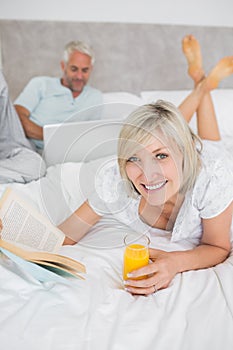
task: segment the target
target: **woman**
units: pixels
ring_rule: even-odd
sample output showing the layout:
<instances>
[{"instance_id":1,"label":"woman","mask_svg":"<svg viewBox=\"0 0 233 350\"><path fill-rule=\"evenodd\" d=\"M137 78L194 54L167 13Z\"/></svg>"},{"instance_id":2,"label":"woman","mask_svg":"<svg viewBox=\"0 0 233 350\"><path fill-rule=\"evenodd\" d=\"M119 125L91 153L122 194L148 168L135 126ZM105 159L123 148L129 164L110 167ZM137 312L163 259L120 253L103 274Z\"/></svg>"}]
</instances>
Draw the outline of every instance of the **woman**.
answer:
<instances>
[{"instance_id":1,"label":"woman","mask_svg":"<svg viewBox=\"0 0 233 350\"><path fill-rule=\"evenodd\" d=\"M153 262L146 267L134 272L126 282L127 290L135 294L149 294L159 289L167 287L177 272L211 267L225 260L230 252L230 239L229 235L232 216L233 180L232 175L225 166L225 157L219 159L212 147L207 145L201 146L201 141L191 130L176 107L167 102L159 101L157 103L140 107L128 118L123 127L119 137L118 160L121 177L115 161L110 162L107 167L100 176L96 178L96 194L86 202L69 218L59 226L67 236L66 243L75 243L104 215L112 215L118 220L139 232L144 233L150 232L150 228L171 232L171 240L175 242L181 240L190 240L196 245L195 249L184 251L167 252L150 249L150 258ZM136 281L131 278L145 275L149 277ZM122 186L127 187L127 194Z\"/></svg>"},{"instance_id":2,"label":"woman","mask_svg":"<svg viewBox=\"0 0 233 350\"><path fill-rule=\"evenodd\" d=\"M196 246L193 250L167 252L151 249L150 254L151 264L129 275L129 279L125 283L128 291L135 294L149 294L159 289L167 287L175 275L179 272L210 267L224 261L230 252L230 239L229 235L232 218L233 176L226 168L223 160L217 157L213 148L207 144L200 147L200 141L183 121L182 117L174 106L164 101L158 101L157 103L141 107L127 120L128 124L123 127L119 143L119 166L122 178L126 180L128 188L128 193L132 196L136 194L137 212L140 220L153 228L171 232L171 241L176 242L183 240L192 241ZM141 280L134 280L133 277L148 276ZM130 204L127 209L129 213L133 206Z\"/></svg>"},{"instance_id":3,"label":"woman","mask_svg":"<svg viewBox=\"0 0 233 350\"><path fill-rule=\"evenodd\" d=\"M96 194L82 205L72 216L59 226L67 236L65 244L74 244L104 215L112 215L132 228L144 233L151 228L172 232L171 240L175 241L182 239L192 240L196 244L196 248L185 251L165 252L150 248L150 258L152 262L147 266L132 273L125 282L127 290L135 294L149 294L159 289L167 287L175 275L179 272L213 266L225 260L230 250L230 241L229 234L232 217L232 197L233 179L221 159L217 159L213 149L207 145L202 148L200 139L194 135L176 108L167 102L160 101L156 103L140 107L130 115L122 129L119 139L118 158L120 173L115 162L110 163L107 168L96 180ZM211 98L210 91L216 87L221 79L231 74L233 69L233 60L231 56L222 59L210 73L206 79L203 75L200 48L196 39L192 36L186 36L183 41L183 49L189 65L189 73L195 84L194 90L178 108L188 122L195 111L197 111L198 132L202 138L219 141L220 137ZM139 276L147 276L140 280L132 279ZM121 186L125 186L128 190L128 195Z\"/></svg>"}]
</instances>

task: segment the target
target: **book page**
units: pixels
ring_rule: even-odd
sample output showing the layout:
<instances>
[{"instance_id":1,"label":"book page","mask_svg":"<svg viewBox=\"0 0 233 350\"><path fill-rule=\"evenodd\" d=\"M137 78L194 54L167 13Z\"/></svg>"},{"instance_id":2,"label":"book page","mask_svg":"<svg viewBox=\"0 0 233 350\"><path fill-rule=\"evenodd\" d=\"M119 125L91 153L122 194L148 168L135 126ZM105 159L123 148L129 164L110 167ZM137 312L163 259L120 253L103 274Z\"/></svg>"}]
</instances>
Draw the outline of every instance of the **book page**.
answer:
<instances>
[{"instance_id":1,"label":"book page","mask_svg":"<svg viewBox=\"0 0 233 350\"><path fill-rule=\"evenodd\" d=\"M86 273L86 270L84 265L76 260L66 256L53 253L38 251L33 251L25 250L20 247L19 246L4 240L0 238L0 249L3 249L8 251L18 256L23 259L39 264L48 265L52 265L55 267L71 270L78 272Z\"/></svg>"},{"instance_id":2,"label":"book page","mask_svg":"<svg viewBox=\"0 0 233 350\"><path fill-rule=\"evenodd\" d=\"M15 192L10 189L7 189L0 202L0 216L2 220L3 226L1 233L2 239L9 241L21 246L25 249L52 252L57 252L63 243L65 236L63 232L53 225L51 224L49 220L38 212L29 204L18 196Z\"/></svg>"},{"instance_id":3,"label":"book page","mask_svg":"<svg viewBox=\"0 0 233 350\"><path fill-rule=\"evenodd\" d=\"M33 279L35 279L40 282L51 282L49 281L64 283L69 283L70 281L66 278L65 273L63 274L61 273L63 272L60 268L60 272L58 269L54 272L46 268L29 261L25 260L3 248L0 248L0 249L4 255L10 259L16 266L15 266L12 266L12 270L18 274L21 271L17 271L16 267L23 272L20 273L25 273L29 277ZM74 277L81 278L78 275Z\"/></svg>"}]
</instances>

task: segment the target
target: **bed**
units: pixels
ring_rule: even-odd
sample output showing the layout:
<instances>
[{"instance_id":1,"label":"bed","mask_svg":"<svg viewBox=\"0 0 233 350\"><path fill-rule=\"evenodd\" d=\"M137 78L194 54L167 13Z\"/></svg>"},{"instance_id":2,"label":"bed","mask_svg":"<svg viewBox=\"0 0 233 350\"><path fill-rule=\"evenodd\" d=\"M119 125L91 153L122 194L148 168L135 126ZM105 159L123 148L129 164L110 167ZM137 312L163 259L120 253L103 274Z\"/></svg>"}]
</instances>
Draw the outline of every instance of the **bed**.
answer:
<instances>
[{"instance_id":1,"label":"bed","mask_svg":"<svg viewBox=\"0 0 233 350\"><path fill-rule=\"evenodd\" d=\"M232 350L233 342L233 251L225 262L212 268L178 274L168 288L148 296L133 296L125 291L122 280L123 238L128 229L112 219L102 219L82 240L78 245L61 247L61 253L78 260L85 264L87 272L85 281L76 279L60 282L53 281L42 283L34 279L26 273L17 274L10 264L0 263L0 343L2 349L13 350L17 349L30 350L100 350L147 350L151 349L162 350L220 350ZM27 184L12 184L11 186L55 224L64 220L88 195L93 190L95 173L108 159L117 155L104 156L85 162L66 162L49 166L45 177ZM233 147L233 125L232 121L233 101L233 89L218 89L213 94L223 142L229 153L229 166L233 167L232 151ZM104 94L105 103L131 106L131 108L160 98L169 100L177 105L189 91L172 91L143 91L138 95L126 92ZM151 236L151 247L168 250L188 249L192 247L188 242L170 243L170 236L163 236L159 233ZM1 185L1 193L7 185ZM120 117L114 113L111 118ZM191 125L195 129L195 119Z\"/></svg>"}]
</instances>

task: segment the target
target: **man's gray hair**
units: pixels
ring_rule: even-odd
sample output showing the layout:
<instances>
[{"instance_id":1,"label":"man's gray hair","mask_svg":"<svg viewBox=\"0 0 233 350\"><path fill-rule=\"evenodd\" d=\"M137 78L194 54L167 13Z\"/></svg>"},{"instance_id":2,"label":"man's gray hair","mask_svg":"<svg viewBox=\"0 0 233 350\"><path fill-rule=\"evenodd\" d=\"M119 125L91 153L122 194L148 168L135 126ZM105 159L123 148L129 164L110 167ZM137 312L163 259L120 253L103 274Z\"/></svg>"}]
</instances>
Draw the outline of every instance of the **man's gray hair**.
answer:
<instances>
[{"instance_id":1,"label":"man's gray hair","mask_svg":"<svg viewBox=\"0 0 233 350\"><path fill-rule=\"evenodd\" d=\"M67 63L71 54L76 51L78 51L91 57L91 64L94 65L95 59L93 50L91 47L91 46L84 42L80 41L72 41L68 43L67 42L63 55L63 60Z\"/></svg>"}]
</instances>

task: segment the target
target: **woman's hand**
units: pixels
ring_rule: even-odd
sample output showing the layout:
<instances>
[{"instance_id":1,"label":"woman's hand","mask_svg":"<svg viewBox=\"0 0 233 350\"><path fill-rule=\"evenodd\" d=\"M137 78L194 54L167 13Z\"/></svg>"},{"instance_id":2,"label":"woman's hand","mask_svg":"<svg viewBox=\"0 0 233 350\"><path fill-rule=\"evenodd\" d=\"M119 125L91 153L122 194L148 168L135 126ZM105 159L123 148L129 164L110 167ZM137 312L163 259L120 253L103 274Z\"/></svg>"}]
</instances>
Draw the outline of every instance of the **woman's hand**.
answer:
<instances>
[{"instance_id":1,"label":"woman's hand","mask_svg":"<svg viewBox=\"0 0 233 350\"><path fill-rule=\"evenodd\" d=\"M1 218L0 220L0 234L1 232L3 227Z\"/></svg>"},{"instance_id":2,"label":"woman's hand","mask_svg":"<svg viewBox=\"0 0 233 350\"><path fill-rule=\"evenodd\" d=\"M155 249L149 249L150 259L152 262L148 265L144 267L134 271L128 275L129 279L123 283L125 283L126 290L133 294L147 295L155 292L160 289L167 288L174 277L178 272L177 260L174 253ZM134 278L143 276L144 278L139 280L135 280Z\"/></svg>"}]
</instances>

